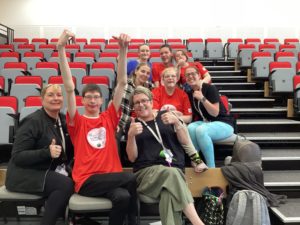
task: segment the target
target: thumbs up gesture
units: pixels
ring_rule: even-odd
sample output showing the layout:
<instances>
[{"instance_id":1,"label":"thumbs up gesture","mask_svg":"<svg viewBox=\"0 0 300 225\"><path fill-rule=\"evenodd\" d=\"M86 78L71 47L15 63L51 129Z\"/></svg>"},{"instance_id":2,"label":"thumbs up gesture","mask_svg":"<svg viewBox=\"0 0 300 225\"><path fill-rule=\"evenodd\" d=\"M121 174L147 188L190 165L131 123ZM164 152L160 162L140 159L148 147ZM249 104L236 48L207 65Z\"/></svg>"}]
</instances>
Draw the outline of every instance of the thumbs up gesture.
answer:
<instances>
[{"instance_id":1,"label":"thumbs up gesture","mask_svg":"<svg viewBox=\"0 0 300 225\"><path fill-rule=\"evenodd\" d=\"M128 136L135 136L143 132L143 127L141 123L142 122L135 122L135 119L131 117L131 122L130 127L128 132Z\"/></svg>"},{"instance_id":2,"label":"thumbs up gesture","mask_svg":"<svg viewBox=\"0 0 300 225\"><path fill-rule=\"evenodd\" d=\"M60 156L62 149L60 145L56 145L56 140L53 138L50 145L49 146L51 157L52 158L58 158Z\"/></svg>"}]
</instances>

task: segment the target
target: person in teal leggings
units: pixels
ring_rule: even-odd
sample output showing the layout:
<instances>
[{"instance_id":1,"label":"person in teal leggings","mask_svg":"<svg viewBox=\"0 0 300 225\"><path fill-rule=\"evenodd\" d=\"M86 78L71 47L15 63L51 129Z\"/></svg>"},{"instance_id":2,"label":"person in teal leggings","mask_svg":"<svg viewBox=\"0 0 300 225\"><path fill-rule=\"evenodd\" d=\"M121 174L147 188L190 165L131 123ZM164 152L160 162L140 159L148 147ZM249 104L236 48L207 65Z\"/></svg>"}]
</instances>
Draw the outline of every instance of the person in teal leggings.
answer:
<instances>
[{"instance_id":1,"label":"person in teal leggings","mask_svg":"<svg viewBox=\"0 0 300 225\"><path fill-rule=\"evenodd\" d=\"M226 109L220 100L220 95L218 91L215 86L202 82L201 77L197 68L190 65L185 71L186 80L191 89L188 93L189 99L192 107L193 117L193 122L188 125L188 130L192 141L194 145L197 150L202 152L206 161L208 167L213 168L215 167L214 150L213 141L218 141L229 137L234 133L233 124L233 118L227 113Z\"/></svg>"}]
</instances>

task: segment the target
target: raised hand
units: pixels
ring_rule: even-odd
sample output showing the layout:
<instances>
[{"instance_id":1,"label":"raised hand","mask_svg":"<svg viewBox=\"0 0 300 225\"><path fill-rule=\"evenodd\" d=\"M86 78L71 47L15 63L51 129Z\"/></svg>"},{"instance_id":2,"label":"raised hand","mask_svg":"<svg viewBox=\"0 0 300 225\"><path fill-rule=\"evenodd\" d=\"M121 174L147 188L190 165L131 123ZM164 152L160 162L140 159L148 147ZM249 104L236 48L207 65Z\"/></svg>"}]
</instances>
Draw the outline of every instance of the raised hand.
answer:
<instances>
[{"instance_id":1,"label":"raised hand","mask_svg":"<svg viewBox=\"0 0 300 225\"><path fill-rule=\"evenodd\" d=\"M165 114L164 112L161 116L161 119L164 124L174 124L179 122L178 117L177 119L177 115L176 117L173 112L169 111L171 110L169 108Z\"/></svg>"},{"instance_id":2,"label":"raised hand","mask_svg":"<svg viewBox=\"0 0 300 225\"><path fill-rule=\"evenodd\" d=\"M112 36L113 39L118 40L118 42L120 46L121 47L123 48L128 47L129 43L131 39L129 35L121 33L119 36L120 37L114 36Z\"/></svg>"},{"instance_id":3,"label":"raised hand","mask_svg":"<svg viewBox=\"0 0 300 225\"><path fill-rule=\"evenodd\" d=\"M75 42L75 34L70 31L66 29L65 29L59 38L58 42L57 43L57 47L58 49L62 47L64 47L68 44L69 40L73 40L71 41Z\"/></svg>"},{"instance_id":4,"label":"raised hand","mask_svg":"<svg viewBox=\"0 0 300 225\"><path fill-rule=\"evenodd\" d=\"M56 140L53 138L50 145L49 146L51 157L52 158L58 158L60 156L62 149L60 145L56 145Z\"/></svg>"},{"instance_id":5,"label":"raised hand","mask_svg":"<svg viewBox=\"0 0 300 225\"><path fill-rule=\"evenodd\" d=\"M143 131L143 127L141 123L142 122L135 122L135 119L131 117L131 122L130 127L128 132L128 136L135 136L142 133Z\"/></svg>"}]
</instances>

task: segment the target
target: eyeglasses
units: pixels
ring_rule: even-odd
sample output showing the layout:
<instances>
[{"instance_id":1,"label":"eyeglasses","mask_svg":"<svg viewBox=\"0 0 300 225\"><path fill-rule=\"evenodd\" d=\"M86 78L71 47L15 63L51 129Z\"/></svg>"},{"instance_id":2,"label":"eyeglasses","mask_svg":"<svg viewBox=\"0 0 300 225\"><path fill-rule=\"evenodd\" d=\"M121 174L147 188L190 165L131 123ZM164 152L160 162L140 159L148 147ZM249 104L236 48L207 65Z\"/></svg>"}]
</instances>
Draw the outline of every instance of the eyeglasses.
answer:
<instances>
[{"instance_id":1,"label":"eyeglasses","mask_svg":"<svg viewBox=\"0 0 300 225\"><path fill-rule=\"evenodd\" d=\"M98 95L93 96L91 95L87 95L83 97L89 100L96 99L94 100L98 100L102 97Z\"/></svg>"},{"instance_id":2,"label":"eyeglasses","mask_svg":"<svg viewBox=\"0 0 300 225\"><path fill-rule=\"evenodd\" d=\"M149 102L151 100L147 99L141 99L141 100L134 103L132 104L136 107L139 106L141 103L143 105Z\"/></svg>"},{"instance_id":3,"label":"eyeglasses","mask_svg":"<svg viewBox=\"0 0 300 225\"><path fill-rule=\"evenodd\" d=\"M185 75L186 77L191 76L197 76L199 74L196 72L192 72L190 73L186 73Z\"/></svg>"}]
</instances>

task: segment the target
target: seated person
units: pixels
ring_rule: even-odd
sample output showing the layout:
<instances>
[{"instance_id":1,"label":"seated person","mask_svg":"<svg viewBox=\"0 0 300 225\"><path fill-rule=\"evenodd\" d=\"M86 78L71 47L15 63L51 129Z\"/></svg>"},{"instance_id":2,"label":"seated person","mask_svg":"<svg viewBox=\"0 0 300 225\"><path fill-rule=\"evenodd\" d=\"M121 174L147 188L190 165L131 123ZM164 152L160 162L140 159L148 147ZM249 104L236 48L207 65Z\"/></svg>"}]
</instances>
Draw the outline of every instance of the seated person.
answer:
<instances>
[{"instance_id":1,"label":"seated person","mask_svg":"<svg viewBox=\"0 0 300 225\"><path fill-rule=\"evenodd\" d=\"M211 83L211 77L207 69L199 62L188 62L188 56L186 52L182 50L179 50L175 52L174 56L176 63L176 65L180 72L180 75L179 84L184 85L186 84L185 72L186 68L190 66L194 66L197 67L198 70L200 75L201 75L202 82L207 83Z\"/></svg>"},{"instance_id":2,"label":"seated person","mask_svg":"<svg viewBox=\"0 0 300 225\"><path fill-rule=\"evenodd\" d=\"M186 184L183 172L185 164L185 155L184 150L181 145L188 143L188 135L184 125L174 114L170 112L162 111L155 113L152 108L153 103L151 91L143 87L137 87L133 94L132 99L137 118L132 120L128 132L128 137L126 149L129 160L134 163L133 170L136 176L138 187L137 192L152 198L159 199L159 207L160 217L163 225L182 225L182 220L181 213L183 211L193 225L204 225L196 211L193 202L193 198Z\"/></svg>"},{"instance_id":3,"label":"seated person","mask_svg":"<svg viewBox=\"0 0 300 225\"><path fill-rule=\"evenodd\" d=\"M178 88L176 84L179 78L177 71L174 67L169 67L162 71L161 77L162 83L165 85L156 88L152 90L153 98L153 110L167 110L175 112L178 117L187 124L191 122L192 118L192 112L190 103L187 95L182 89Z\"/></svg>"},{"instance_id":4,"label":"seated person","mask_svg":"<svg viewBox=\"0 0 300 225\"><path fill-rule=\"evenodd\" d=\"M64 215L65 209L68 204L69 199L74 190L72 178L68 177L70 175L67 170L67 166L73 158L73 147L67 132L65 117L60 112L63 106L63 97L61 87L55 84L50 84L43 88L41 93L42 101L42 108L29 115L22 120L19 125L13 146L11 158L8 165L6 177L6 187L9 191L31 193L43 196L47 198L44 214L41 220L41 225L55 225L58 217Z\"/></svg>"},{"instance_id":5,"label":"seated person","mask_svg":"<svg viewBox=\"0 0 300 225\"><path fill-rule=\"evenodd\" d=\"M165 44L160 47L160 55L162 62L160 63L153 63L152 68L152 81L156 87L160 86L161 76L162 71L167 68L173 66L172 59L173 61L172 50L170 46L171 45Z\"/></svg>"},{"instance_id":6,"label":"seated person","mask_svg":"<svg viewBox=\"0 0 300 225\"><path fill-rule=\"evenodd\" d=\"M131 173L122 172L122 167L118 153L115 135L119 119L118 114L120 107L121 101L127 81L126 68L126 58L128 46L130 39L128 35L122 34L118 37L113 37L118 40L120 48L117 75L117 83L115 89L115 93L111 102L106 111L100 113L100 109L103 102L101 90L97 84L89 84L84 87L82 91L82 101L85 110L83 115L79 114L76 108L74 85L71 72L69 66L65 53L65 47L69 39L74 39L75 35L65 29L59 40L57 49L59 53L60 67L66 92L67 106L67 124L74 147L75 158L72 176L75 183L75 191L81 195L91 197L104 197L110 199L112 203L112 207L109 217L109 225L120 225L124 223L126 216L128 216L128 225L136 225L137 200L136 191L136 183L135 176Z\"/></svg>"},{"instance_id":7,"label":"seated person","mask_svg":"<svg viewBox=\"0 0 300 225\"><path fill-rule=\"evenodd\" d=\"M201 151L205 158L208 167L213 168L215 167L214 150L213 141L221 140L229 137L233 134L234 130L234 120L232 116L228 115L226 110L224 106L220 100L220 95L218 91L215 86L203 82L199 73L198 69L192 66L186 68L185 73L186 80L191 89L188 93L189 99L192 106L193 116L193 121L188 126L188 130L193 143L195 147L198 151Z\"/></svg>"},{"instance_id":8,"label":"seated person","mask_svg":"<svg viewBox=\"0 0 300 225\"><path fill-rule=\"evenodd\" d=\"M150 49L148 45L147 44L143 44L139 46L138 51L138 56L137 60L130 60L127 64L127 75L130 76L133 74L136 69L136 68L140 63L144 63L148 65L150 68L150 75L148 79L148 80L152 82L152 75L151 71L152 65L149 61L150 57Z\"/></svg>"}]
</instances>

